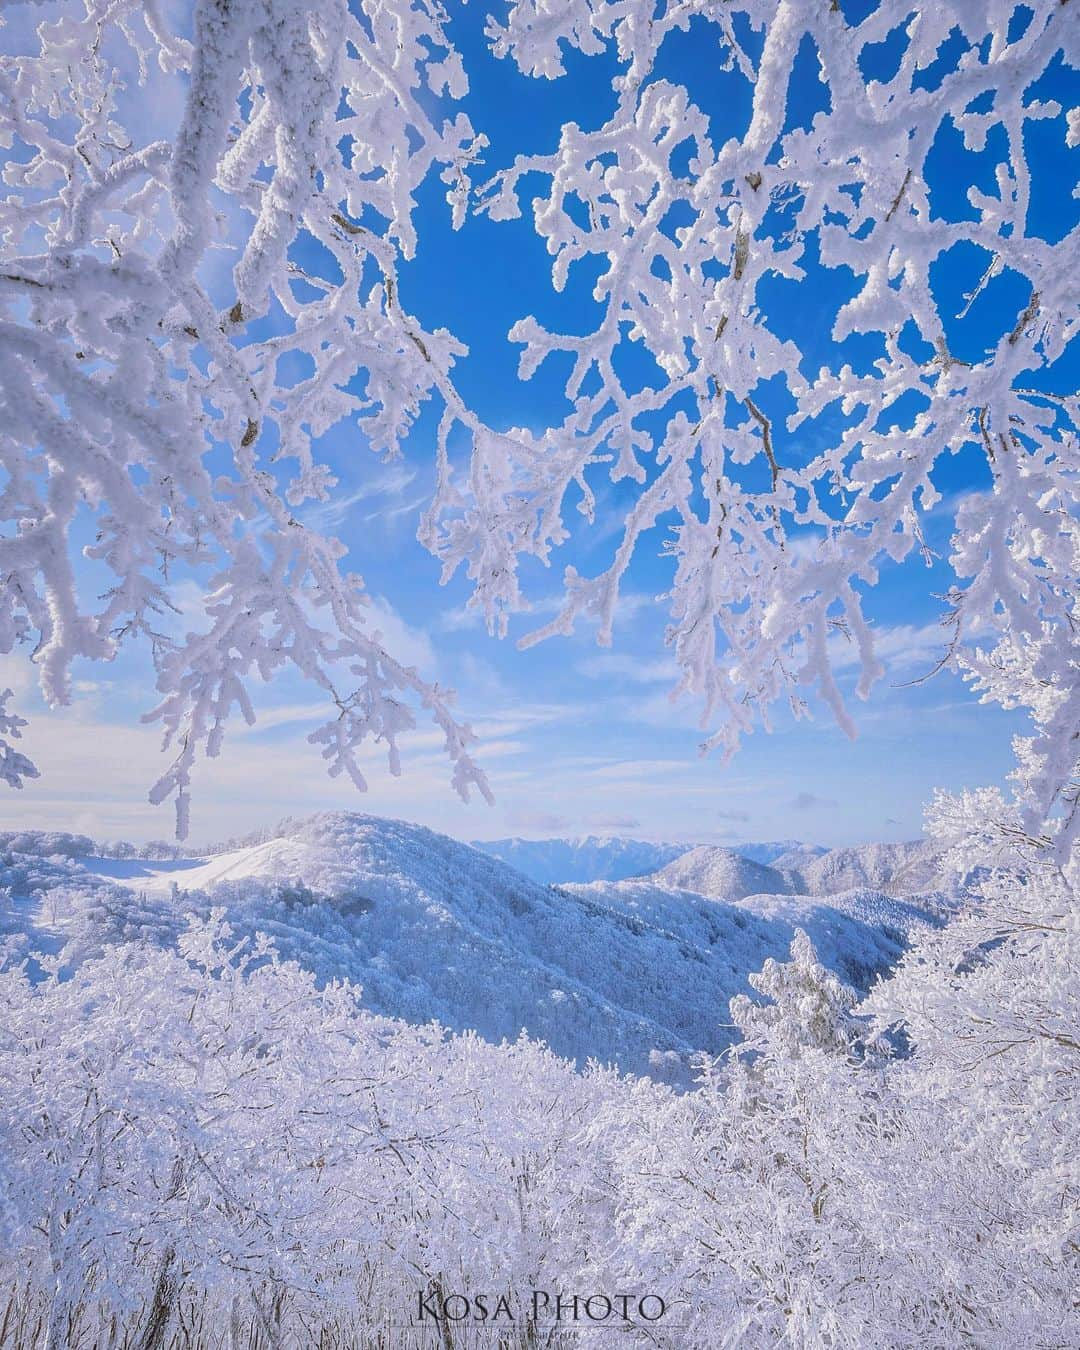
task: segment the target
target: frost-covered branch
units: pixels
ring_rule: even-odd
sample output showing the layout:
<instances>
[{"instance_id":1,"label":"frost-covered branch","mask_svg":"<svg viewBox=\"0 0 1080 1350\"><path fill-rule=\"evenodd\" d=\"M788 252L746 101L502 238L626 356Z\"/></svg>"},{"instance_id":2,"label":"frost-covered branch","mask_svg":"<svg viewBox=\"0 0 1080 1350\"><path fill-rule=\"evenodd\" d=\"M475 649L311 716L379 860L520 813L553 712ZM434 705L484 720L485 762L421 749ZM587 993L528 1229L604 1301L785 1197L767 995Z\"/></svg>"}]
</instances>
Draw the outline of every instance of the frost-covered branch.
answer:
<instances>
[{"instance_id":1,"label":"frost-covered branch","mask_svg":"<svg viewBox=\"0 0 1080 1350\"><path fill-rule=\"evenodd\" d=\"M1037 644L1042 678L1062 694L1028 754L1030 810L1050 814L1075 763L1080 709L1066 690L1076 688L1077 403L1044 378L1078 331L1073 280L1080 257L1080 228L1052 242L1032 223L1032 171L1024 138L1036 121L1067 118L1034 88L1056 61L1077 62L1077 30L1068 8L1057 3L918 6L901 14L886 4L854 23L839 4L633 0L573 4L520 0L488 28L495 50L532 76L560 76L564 49L618 52L615 112L596 130L567 125L553 154L522 157L488 183L483 206L495 219L518 217L524 175L541 175L547 186L532 208L560 291L579 262L597 269L598 324L584 336L551 332L530 316L514 327L525 378L553 353L569 359L568 415L542 438L476 439L464 494L445 480L427 534L449 569L465 564L491 625L519 606L517 567L523 555L547 561L567 535L563 512L578 491L589 514L599 473L642 484L609 568L589 578L567 568L562 611L527 643L595 618L601 643L609 643L620 585L644 532L670 522L675 570L668 635L681 669L680 690L702 697L706 743L733 752L742 734L781 697L802 713L801 687L815 686L849 734L854 730L833 671L828 634L839 626L857 643L863 698L882 673L864 600L883 566L926 551L922 520L941 500L940 471L948 457L976 446L985 453L991 486L966 498L956 515L950 651L989 629L1005 644ZM754 87L747 127L710 118L671 77L664 42L691 25L698 44L715 43L715 70L737 72ZM994 191L971 186L964 219L942 208L931 156L941 136L956 129L971 160L993 139L1001 149ZM856 294L818 315L822 353L787 336L802 283L822 269ZM983 253L987 270L958 318L945 310L939 276L962 244ZM1022 284L1025 297L997 331L976 308L984 348L977 360L959 360L950 349L982 294L994 290L998 307ZM815 58L825 106L804 121L790 116L798 55Z\"/></svg>"},{"instance_id":2,"label":"frost-covered branch","mask_svg":"<svg viewBox=\"0 0 1080 1350\"><path fill-rule=\"evenodd\" d=\"M853 734L829 639L839 629L857 645L863 698L882 674L866 599L884 566L926 556L925 516L941 504L943 464L959 452L983 456L986 482L955 509L949 664L990 631L1001 641L970 666L988 697L1016 697L988 675L1024 650L1047 697L1021 770L1027 821L1053 816L1061 847L1075 837L1076 698L1077 404L1053 371L1078 329L1072 279L1080 256L1080 226L1054 239L1039 230L1026 137L1042 122L1076 146L1076 116L1038 92L1042 76L1079 56L1072 9L1050 0L888 7L849 21L845 6L777 0L515 0L488 13L490 48L530 77L559 77L567 49L617 53L614 112L599 128L566 124L552 153L518 157L481 189L481 209L496 219L520 215L523 177L546 184L532 208L558 291L589 269L597 315L591 332L555 333L528 315L512 328L525 378L550 356L568 363L567 412L544 432L493 428L457 394L452 369L464 350L446 330L429 331L405 306L398 271L417 249L416 193L436 173L459 225L483 137L445 107L468 91L450 20L430 0L197 0L191 39L172 32L156 5L85 0L85 13L40 26L40 51L0 64L8 195L0 205L0 380L4 389L0 650L31 643L46 698L63 703L75 658L109 659L122 641L143 636L156 652L160 719L178 755L153 792L185 807L195 755L216 753L233 710L250 719L249 684L291 664L323 690L335 714L314 736L332 768L362 782L356 749L369 736L395 747L422 704L445 731L458 789L486 786L443 696L384 650L366 622L359 580L341 573L342 546L303 523L303 506L334 491L319 443L331 428L357 425L371 450L393 457L428 398L439 409L436 494L419 533L450 575L462 567L493 630L529 604L519 578L523 558L549 564L569 537L568 506L591 520L601 479L638 484L609 565L590 577L566 567L561 611L524 642L570 632L583 617L610 643L620 590L647 531L667 526L673 566L668 637L681 671L679 690L700 699L706 745L728 752L782 700L801 716L809 687ZM725 78L746 83L749 118L709 116L668 57L689 29ZM183 92L178 127L139 132L124 85L168 79ZM942 206L934 148L949 134L972 165L965 209ZM103 605L86 604L69 554L88 511L98 533L83 551L107 579ZM204 587L206 631L178 638L163 618L190 577ZM939 280L962 248L982 254L980 280L952 313ZM816 337L796 340L790 312L817 294ZM806 55L816 61L821 107L799 111ZM218 255L243 230L230 272Z\"/></svg>"},{"instance_id":3,"label":"frost-covered branch","mask_svg":"<svg viewBox=\"0 0 1080 1350\"><path fill-rule=\"evenodd\" d=\"M0 693L0 779L15 788L22 788L24 779L39 777L39 772L34 763L12 745L11 741L19 739L27 720L7 711L7 702L12 696L12 690L8 689Z\"/></svg>"},{"instance_id":4,"label":"frost-covered branch","mask_svg":"<svg viewBox=\"0 0 1080 1350\"><path fill-rule=\"evenodd\" d=\"M388 746L391 772L398 772L398 741L422 706L445 733L457 791L488 790L445 695L387 652L367 619L361 579L339 570L344 548L300 520L305 502L327 500L336 480L316 454L318 439L347 419L374 452L394 457L423 400L439 388L460 349L446 332L424 333L396 299L396 267L415 250L414 194L432 172L442 176L457 224L465 206L465 170L479 143L464 116L444 117L444 104L464 92L464 77L435 5L198 0L191 41L170 32L157 5L86 0L85 10L39 26L39 51L0 64L0 135L11 150L3 176L9 192L0 205L0 388L4 389L0 457L7 475L0 496L0 651L29 641L47 701L66 703L75 659L110 659L123 642L142 636L153 645L160 701L152 713L177 755L150 795L176 798L179 834L184 835L191 771L197 753L217 754L233 711L252 721L249 685L290 665L323 690L333 716L313 735L331 769L365 786L356 751L368 738ZM174 140L142 141L127 85L178 91L183 107ZM205 630L177 635L163 617L178 608L177 585L194 578L205 591ZM87 603L70 555L89 511L96 533L82 551L106 580L101 603ZM247 236L229 276L217 255L239 228ZM281 378L283 360L308 371L298 382Z\"/></svg>"}]
</instances>

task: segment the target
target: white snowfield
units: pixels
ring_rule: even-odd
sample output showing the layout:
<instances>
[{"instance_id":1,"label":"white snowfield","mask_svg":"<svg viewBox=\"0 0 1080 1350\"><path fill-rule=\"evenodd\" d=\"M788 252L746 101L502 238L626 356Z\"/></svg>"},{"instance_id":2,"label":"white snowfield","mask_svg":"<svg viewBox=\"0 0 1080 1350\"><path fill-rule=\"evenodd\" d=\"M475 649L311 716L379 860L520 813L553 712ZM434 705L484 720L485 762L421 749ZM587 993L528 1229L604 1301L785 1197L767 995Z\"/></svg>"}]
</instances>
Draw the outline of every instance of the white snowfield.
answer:
<instances>
[{"instance_id":1,"label":"white snowfield","mask_svg":"<svg viewBox=\"0 0 1080 1350\"><path fill-rule=\"evenodd\" d=\"M768 957L784 960L796 926L807 930L826 964L861 991L894 965L915 930L942 924L951 904L941 893L903 902L864 887L825 899L789 895L780 873L722 849L697 849L646 880L543 886L475 848L410 823L343 812L284 822L272 837L208 857L159 860L71 855L79 846L41 835L41 846L69 856L34 857L32 835L7 844L7 883L37 949L55 951L66 942L72 962L93 956L114 942L173 943L186 915L221 908L239 935L264 931L283 953L326 981L344 977L363 986L363 1001L371 1011L421 1024L433 1020L455 1030L473 1029L490 1041L513 1040L523 1031L583 1065L590 1058L687 1082L695 1053L721 1050L734 1037L726 1008Z\"/></svg>"},{"instance_id":2,"label":"white snowfield","mask_svg":"<svg viewBox=\"0 0 1080 1350\"><path fill-rule=\"evenodd\" d=\"M222 882L258 877L268 880L282 880L318 875L332 863L332 850L304 839L284 837L215 855L209 859L197 858L178 862L113 860L89 857L82 860L87 869L134 887L147 895L169 895L174 886L187 890L200 890L213 887Z\"/></svg>"}]
</instances>

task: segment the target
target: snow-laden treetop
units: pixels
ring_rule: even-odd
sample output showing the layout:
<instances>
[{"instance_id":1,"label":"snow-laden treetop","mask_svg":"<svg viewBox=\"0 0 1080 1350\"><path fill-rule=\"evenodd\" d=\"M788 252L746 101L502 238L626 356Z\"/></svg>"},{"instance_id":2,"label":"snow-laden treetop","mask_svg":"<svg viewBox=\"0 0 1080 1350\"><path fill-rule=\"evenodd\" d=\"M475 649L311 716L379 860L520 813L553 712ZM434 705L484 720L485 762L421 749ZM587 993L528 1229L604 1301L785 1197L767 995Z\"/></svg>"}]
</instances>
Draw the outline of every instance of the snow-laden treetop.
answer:
<instances>
[{"instance_id":1,"label":"snow-laden treetop","mask_svg":"<svg viewBox=\"0 0 1080 1350\"><path fill-rule=\"evenodd\" d=\"M1047 72L1076 65L1080 34L1071 6L1048 0L894 6L778 0L515 0L490 6L488 41L527 76L557 78L568 51L616 54L613 112L600 126L566 125L552 151L482 168L451 16L428 0L195 0L189 32L152 0L75 0L39 27L33 51L0 60L0 134L9 151L0 210L0 457L0 652L29 643L47 699L64 702L75 658L105 659L136 636L152 644L161 699L154 710L177 754L151 798L176 797L181 835L195 755L218 753L232 710L252 720L248 685L291 664L326 694L330 718L313 735L331 769L364 784L355 752L369 736L386 744L396 773L398 740L422 705L444 731L457 790L488 789L444 692L395 660L366 621L360 579L341 571L342 545L297 520L302 505L334 492L320 438L358 426L371 449L394 457L426 400L438 406L438 486L420 534L450 574L463 567L492 629L525 604L518 564L557 559L568 503L590 518L600 476L638 484L609 565L590 577L566 567L564 607L531 641L593 619L608 643L620 587L641 536L658 521L671 525L670 630L684 691L700 698L707 742L728 751L781 698L802 711L802 687L815 688L851 732L828 647L837 629L858 644L863 696L882 672L863 602L881 567L925 547L921 520L941 499L934 467L972 445L985 459L988 483L956 507L946 659L963 664L984 696L1034 708L1038 734L1020 747L1019 830L1038 838L1056 811L1060 844L1075 836L1077 407L1059 366L1076 326L1077 226L1052 239L1032 227L1031 128L1045 121L1075 146L1078 114L1038 91ZM515 217L526 173L545 184L533 211L560 289L577 266L595 269L600 319L591 332L557 334L526 315L512 329L525 377L553 354L566 365L569 414L540 432L488 426L456 392L454 336L421 325L399 283L399 265L424 246L418 190L436 175L456 225L472 210ZM754 91L747 125L711 120L664 63L667 40L693 23L707 25L718 69L739 71ZM858 282L834 317L826 360L813 359L778 327L768 288L801 279L812 266ZM1001 295L977 352L958 353L936 275L960 243L977 249L985 267L964 313L997 288ZM970 187L962 219L937 208L929 160L942 129L956 129L967 155L999 146L993 186ZM791 116L792 70L809 42L827 98L808 124ZM129 94L171 77L183 90L178 119L162 136ZM205 629L179 637L159 620L192 578L202 587ZM98 601L81 596L71 555L78 547L112 578ZM240 215L246 238L223 281L215 253ZM35 766L2 740L0 770L16 786ZM22 723L0 703L0 736L17 737ZM960 642L983 633L988 650L963 655ZM283 357L303 365L303 379L283 378Z\"/></svg>"}]
</instances>

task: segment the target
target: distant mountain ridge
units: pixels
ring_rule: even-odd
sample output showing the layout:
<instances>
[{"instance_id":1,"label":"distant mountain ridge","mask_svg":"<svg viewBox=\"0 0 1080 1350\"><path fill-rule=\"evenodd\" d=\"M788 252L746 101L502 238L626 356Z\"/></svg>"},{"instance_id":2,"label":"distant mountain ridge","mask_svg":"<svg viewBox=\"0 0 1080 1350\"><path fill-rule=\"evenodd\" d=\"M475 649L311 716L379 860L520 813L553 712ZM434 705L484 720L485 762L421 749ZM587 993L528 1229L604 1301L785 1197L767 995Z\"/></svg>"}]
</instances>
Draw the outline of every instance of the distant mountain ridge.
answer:
<instances>
[{"instance_id":1,"label":"distant mountain ridge","mask_svg":"<svg viewBox=\"0 0 1080 1350\"><path fill-rule=\"evenodd\" d=\"M896 843L874 843L826 850L801 844L777 856L771 866L758 865L729 847L705 846L687 852L650 875L650 880L691 890L719 899L736 901L752 894L797 895L827 898L860 888L892 896L916 895L937 890L957 890L957 880L944 873L942 851L929 841L915 840Z\"/></svg>"},{"instance_id":2,"label":"distant mountain ridge","mask_svg":"<svg viewBox=\"0 0 1080 1350\"><path fill-rule=\"evenodd\" d=\"M727 850L751 861L768 866L775 866L778 858L797 851L808 856L819 856L829 851L822 845L789 839L789 840L742 843L734 843L723 845Z\"/></svg>"},{"instance_id":3,"label":"distant mountain ridge","mask_svg":"<svg viewBox=\"0 0 1080 1350\"><path fill-rule=\"evenodd\" d=\"M788 880L790 889L809 895L830 895L856 887L867 887L896 895L915 894L940 887L943 881L941 852L931 843L922 839L895 843L876 843L834 849L810 859L804 854L790 853L777 858L775 866Z\"/></svg>"},{"instance_id":4,"label":"distant mountain ridge","mask_svg":"<svg viewBox=\"0 0 1080 1350\"><path fill-rule=\"evenodd\" d=\"M598 880L617 880L652 872L693 847L689 843L654 842L616 836L605 837L587 836L532 840L514 837L484 841L473 841L473 847L508 864L540 884L582 883Z\"/></svg>"},{"instance_id":5,"label":"distant mountain ridge","mask_svg":"<svg viewBox=\"0 0 1080 1350\"><path fill-rule=\"evenodd\" d=\"M651 874L698 846L694 843L658 842L618 836L557 837L535 840L515 837L472 841L472 846L513 866L530 878L543 884L586 883L603 880L617 881ZM727 845L728 850L756 863L769 865L774 859L795 849L813 852L814 856L827 852L823 847L792 840Z\"/></svg>"},{"instance_id":6,"label":"distant mountain ridge","mask_svg":"<svg viewBox=\"0 0 1080 1350\"><path fill-rule=\"evenodd\" d=\"M916 894L939 888L952 889L955 880L942 874L940 851L926 839L825 848L821 845L790 840L720 845L704 845L592 835L534 840L511 838L463 844L504 862L538 884L585 884L652 876L665 869L668 882L720 898L736 898L733 892L724 894L723 868L734 878L737 868L734 858L769 869L763 877L745 868L745 880L732 888L748 895L747 885L767 893L823 896L861 887L897 895ZM167 863L182 870L193 865L193 855L162 841L141 845L118 842L105 843L64 831L0 831L0 851L9 850L26 856L75 858L89 854L115 863L113 875L136 875L128 869L142 863L147 876ZM304 828L306 818L289 818L280 823L199 851L197 856L208 861L271 842ZM718 860L710 882L702 870L710 856Z\"/></svg>"},{"instance_id":7,"label":"distant mountain ridge","mask_svg":"<svg viewBox=\"0 0 1080 1350\"><path fill-rule=\"evenodd\" d=\"M855 888L866 888L894 895L910 895L954 885L951 879L942 875L940 851L926 840L844 846L828 849L818 844L793 840L707 845L649 841L623 837L584 836L534 840L511 838L474 842L473 847L505 862L540 884L575 884L659 877L663 883L730 901L754 893L830 896Z\"/></svg>"}]
</instances>

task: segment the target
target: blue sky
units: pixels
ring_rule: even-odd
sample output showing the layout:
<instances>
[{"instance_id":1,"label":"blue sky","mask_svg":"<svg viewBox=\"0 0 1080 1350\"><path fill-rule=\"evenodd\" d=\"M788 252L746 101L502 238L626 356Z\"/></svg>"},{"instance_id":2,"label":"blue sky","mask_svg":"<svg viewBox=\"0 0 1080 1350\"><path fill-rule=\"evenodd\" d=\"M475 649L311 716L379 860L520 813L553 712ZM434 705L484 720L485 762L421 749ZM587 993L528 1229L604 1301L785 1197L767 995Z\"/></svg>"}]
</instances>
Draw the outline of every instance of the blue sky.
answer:
<instances>
[{"instance_id":1,"label":"blue sky","mask_svg":"<svg viewBox=\"0 0 1080 1350\"><path fill-rule=\"evenodd\" d=\"M230 736L222 760L200 765L194 783L193 838L209 841L306 811L343 806L414 819L463 838L596 832L717 843L790 836L830 844L917 836L931 791L1001 781L1011 765L1010 737L1025 728L1022 717L977 705L960 680L949 674L911 685L934 667L943 645L938 622L949 571L915 561L885 571L869 605L889 673L865 705L854 700L855 660L841 667L861 734L848 743L821 706L809 722L796 723L780 709L773 735L755 734L731 764L698 756L697 708L667 700L676 672L663 640L670 561L659 555L665 530L655 529L634 561L612 649L598 649L587 629L520 652L513 641L536 623L521 615L504 643L490 637L465 604L469 589L461 576L439 588L439 564L414 540L419 516L432 491L435 409L419 421L402 459L385 465L345 426L326 437L325 452L340 478L337 503L308 514L350 546L346 566L364 575L389 646L459 693L459 711L475 724L497 802L465 807L452 795L438 737L422 726L404 752L404 777L391 781L373 754L368 795L325 778L317 751L304 740L323 709L313 691L291 679L259 692L260 724ZM471 348L457 376L462 394L492 425L541 427L563 414L559 363L549 361L528 384L517 380L518 349L505 338L515 319L532 312L548 327L583 331L595 315L586 268L556 297L550 287L550 257L525 220L499 223L476 217L453 234L437 181L420 197L420 255L402 272L402 300L430 327L444 324ZM160 770L156 731L134 721L154 700L148 653L130 650L106 670L83 668L72 708L50 713L41 706L24 663L3 662L0 683L16 687L20 710L33 719L24 741L44 776L5 798L4 822L142 839L170 835L172 809L149 807L145 791ZM492 141L485 160L493 171L519 153L553 149L562 122L596 125L612 106L612 59L567 57L568 75L558 82L528 81L488 54L479 34L485 4L456 10L452 27L471 75L470 118ZM751 88L738 74L717 74L709 30L695 27L665 51L663 75L687 82L723 138L746 123ZM816 268L797 292L777 286L770 313L816 365L831 357L831 318L856 288L852 277ZM1028 145L1037 174L1031 227L1055 239L1076 221L1076 158L1064 149L1063 119L1033 124ZM597 480L599 516L591 530L569 518L574 535L550 571L528 566L522 574L539 616L548 615L565 564L591 574L606 565L628 491ZM992 135L982 156L971 156L944 134L935 150L934 205L942 214L968 214L967 185L990 180L1004 147ZM950 334L958 355L976 355L1019 309L1005 277ZM950 509L964 493L986 487L985 463L973 449L944 465L938 483L946 498L927 522L928 542L946 554ZM986 264L961 252L935 278L954 313ZM799 64L789 124L805 124L825 98L810 56ZM1065 71L1043 82L1039 95L1072 102ZM1076 387L1076 359L1045 376L1048 387Z\"/></svg>"}]
</instances>

